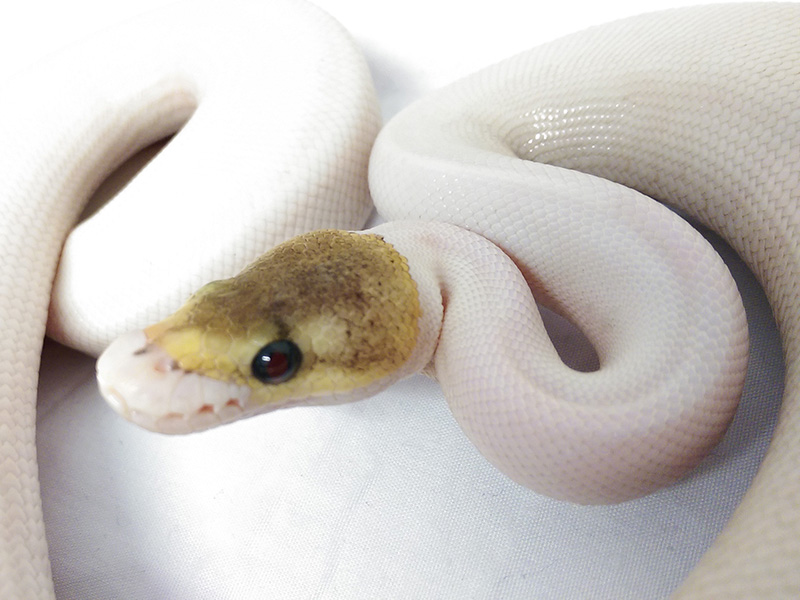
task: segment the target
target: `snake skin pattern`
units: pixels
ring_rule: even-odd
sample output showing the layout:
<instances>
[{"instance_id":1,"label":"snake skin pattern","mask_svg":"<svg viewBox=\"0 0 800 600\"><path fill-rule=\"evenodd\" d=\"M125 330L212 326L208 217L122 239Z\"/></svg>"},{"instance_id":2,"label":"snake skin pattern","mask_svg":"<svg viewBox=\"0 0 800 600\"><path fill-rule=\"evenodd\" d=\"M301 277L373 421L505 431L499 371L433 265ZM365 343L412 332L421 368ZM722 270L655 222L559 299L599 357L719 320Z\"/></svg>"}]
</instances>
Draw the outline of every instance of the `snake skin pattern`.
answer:
<instances>
[{"instance_id":1,"label":"snake skin pattern","mask_svg":"<svg viewBox=\"0 0 800 600\"><path fill-rule=\"evenodd\" d=\"M749 491L725 529L675 596L681 598L794 598L800 596L800 320L796 288L800 282L798 162L800 158L800 6L792 3L695 7L646 15L594 28L511 58L435 93L402 112L383 129L374 147L370 169L371 190L378 210L384 217L447 221L486 235L521 263L534 289L582 327L601 353L601 366L620 386L627 376L634 382L642 363L634 356L621 371L618 349L608 343L608 319L616 330L637 321L636 289L624 286L624 276L644 261L666 227L637 217L649 209L629 206L624 190L606 187L612 180L672 205L722 235L758 276L770 300L782 336L787 368L783 405L771 447ZM587 462L575 461L574 439L557 438L542 450L539 440L552 434L532 427L553 409L545 402L521 407L513 401L482 403L467 388L481 385L495 392L495 369L501 367L481 340L462 330L461 337L442 335L442 344L464 364L482 364L487 375L461 385L462 370L448 356L436 358L439 377L457 419L484 453L518 480L579 500L586 499L571 485L609 475L609 490L619 490L617 477L600 452ZM517 336L523 327L509 325L500 333L511 373L545 371L534 361L519 360L528 343ZM530 387L556 397L566 385L552 370ZM630 452L645 452L648 444L670 448L670 438L682 446L682 435L674 432L647 440ZM555 484L539 475L539 459L555 466ZM639 254L631 257L624 248L631 234L640 236ZM595 416L590 412L569 426L583 432ZM696 359L678 347L678 362ZM585 377L574 374L571 381L576 388ZM519 462L534 449L538 459ZM665 311L659 338L667 333ZM504 379L504 387L527 386ZM673 367L662 361L662 376ZM622 231L627 225L639 230L637 234ZM618 417L612 405L610 421Z\"/></svg>"},{"instance_id":2,"label":"snake skin pattern","mask_svg":"<svg viewBox=\"0 0 800 600\"><path fill-rule=\"evenodd\" d=\"M200 283L232 274L279 241L307 230L323 227L360 228L371 210L366 181L366 163L379 123L377 101L365 61L347 33L330 16L303 2L278 0L271 2L194 2L147 15L58 54L12 82L0 93L0 184L2 257L0 299L3 332L0 353L0 599L13 600L52 599L53 593L38 486L34 425L38 365L54 274L63 242L90 194L124 159L151 143L182 130L152 164L112 202L72 232L63 252L53 294L47 333L86 352L96 354L118 335L172 312ZM205 213L210 221L186 227L187 215ZM295 90L291 96L275 93L275 86ZM130 254L112 249L137 248L135 261ZM290 63L273 59L286 53L293 57Z\"/></svg>"},{"instance_id":3,"label":"snake skin pattern","mask_svg":"<svg viewBox=\"0 0 800 600\"><path fill-rule=\"evenodd\" d=\"M389 219L445 221L417 226L388 224L378 230L406 257L420 292L422 312L442 316L441 332L423 334L436 372L456 417L483 454L510 476L540 491L579 502L624 500L673 480L698 461L718 438L731 415L743 377L746 340L741 305L723 265L682 221L631 188L674 206L722 234L758 275L771 301L783 337L787 364L785 399L773 445L751 489L731 522L676 597L785 598L800 596L800 473L800 335L794 288L798 280L797 165L799 161L800 11L796 5L705 6L645 16L596 28L520 55L434 94L403 112L384 129L371 156L370 186L378 210ZM58 58L0 95L4 259L0 291L3 325L0 410L0 597L13 599L53 597L38 492L33 431L37 366L58 250L91 190L130 153L187 125L154 163L111 204L77 229L67 242L53 293L48 331L86 352L99 352L115 335L162 318L206 280L229 276L281 239L315 227L359 227L369 207L365 186L366 155L377 128L375 99L363 61L339 26L305 3L282 2L227 5L196 3L113 32ZM529 290L579 324L598 350L602 367L594 374L574 374L555 361ZM206 214L209 230L176 244L170 233L188 213ZM110 241L143 251L135 261L106 254ZM220 198L241 200L241 218L213 211ZM275 67L269 50L292 48L292 63ZM126 50L144 35L153 38L152 48L133 57ZM289 100L271 92L275 81L302 89ZM211 55L223 47L232 53L227 60ZM244 56L256 62L232 70ZM203 138L220 144L210 152Z\"/></svg>"}]
</instances>

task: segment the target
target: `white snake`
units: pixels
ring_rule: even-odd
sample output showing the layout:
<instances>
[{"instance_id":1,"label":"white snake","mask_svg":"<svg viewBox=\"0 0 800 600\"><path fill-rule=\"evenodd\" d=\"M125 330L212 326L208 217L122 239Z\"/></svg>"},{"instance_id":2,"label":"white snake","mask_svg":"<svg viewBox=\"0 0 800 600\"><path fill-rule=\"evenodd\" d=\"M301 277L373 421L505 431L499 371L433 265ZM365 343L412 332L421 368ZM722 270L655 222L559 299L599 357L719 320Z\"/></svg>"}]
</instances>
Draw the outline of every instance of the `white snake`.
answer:
<instances>
[{"instance_id":1,"label":"white snake","mask_svg":"<svg viewBox=\"0 0 800 600\"><path fill-rule=\"evenodd\" d=\"M580 502L623 500L674 480L699 460L725 430L741 388L747 346L742 309L727 271L702 240L675 215L618 182L669 203L719 231L755 271L771 300L784 342L787 368L784 402L772 447L741 507L675 597L788 598L800 596L800 319L796 306L800 141L800 6L787 4L705 7L654 14L597 28L515 57L434 94L398 115L381 133L371 156L370 187L379 212L389 219L444 221L448 224L390 224L378 230L408 262L422 310L417 342L402 368L334 399L360 397L430 362L458 420L486 456L509 475L541 492ZM363 61L340 28L319 11L299 2L241 3L237 7L197 4L116 30L31 72L0 97L0 197L3 203L0 310L3 317L0 418L0 598L48 598L52 593L38 492L33 431L37 366L51 282L61 244L89 192L133 150L172 133L192 117L166 149L117 199L74 232L64 250L50 313L50 332L84 350L97 353L117 334L162 318L203 282L232 274L278 240L317 227L358 227L368 211L365 160L377 127L375 99ZM602 367L594 374L577 374L559 363L538 318L529 288L579 324L599 352ZM205 427L230 389L199 399L161 395L193 413L181 423ZM118 358L131 351L129 335L105 359L105 386L121 386L115 372L131 370ZM160 410L174 420L176 405L161 409L136 396L125 411ZM138 258L108 255L114 246L137 248ZM206 223L183 227L189 214L208 214ZM159 425L156 413L143 419L148 426ZM179 228L190 238L170 242Z\"/></svg>"}]
</instances>

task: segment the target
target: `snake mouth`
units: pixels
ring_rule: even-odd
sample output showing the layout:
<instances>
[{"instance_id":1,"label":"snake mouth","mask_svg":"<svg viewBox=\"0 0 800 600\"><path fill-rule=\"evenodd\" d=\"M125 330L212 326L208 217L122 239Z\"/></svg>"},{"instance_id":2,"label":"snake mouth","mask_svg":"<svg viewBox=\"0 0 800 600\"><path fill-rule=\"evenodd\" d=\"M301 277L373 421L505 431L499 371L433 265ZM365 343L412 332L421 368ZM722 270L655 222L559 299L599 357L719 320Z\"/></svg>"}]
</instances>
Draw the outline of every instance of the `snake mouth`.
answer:
<instances>
[{"instance_id":1,"label":"snake mouth","mask_svg":"<svg viewBox=\"0 0 800 600\"><path fill-rule=\"evenodd\" d=\"M98 359L96 370L100 393L113 409L127 419L144 428L157 432L174 434L196 432L239 419L248 413L251 391L248 386L229 383L183 369L160 347L148 341L143 331L136 331L124 335L114 341Z\"/></svg>"}]
</instances>

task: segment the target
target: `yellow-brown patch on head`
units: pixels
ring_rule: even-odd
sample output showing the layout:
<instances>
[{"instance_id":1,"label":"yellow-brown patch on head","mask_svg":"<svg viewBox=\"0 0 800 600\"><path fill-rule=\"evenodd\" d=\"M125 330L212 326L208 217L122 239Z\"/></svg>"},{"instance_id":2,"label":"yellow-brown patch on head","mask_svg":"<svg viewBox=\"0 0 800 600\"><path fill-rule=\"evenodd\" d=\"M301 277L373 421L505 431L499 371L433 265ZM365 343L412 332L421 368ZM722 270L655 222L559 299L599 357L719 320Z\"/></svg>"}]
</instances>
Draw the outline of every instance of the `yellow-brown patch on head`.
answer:
<instances>
[{"instance_id":1,"label":"yellow-brown patch on head","mask_svg":"<svg viewBox=\"0 0 800 600\"><path fill-rule=\"evenodd\" d=\"M270 405L303 398L347 391L370 384L398 369L410 356L416 343L420 310L416 287L410 276L406 260L378 235L326 230L301 235L273 248L232 279L213 282L202 288L174 315L145 330L149 341L163 347L182 368L252 387L257 402ZM300 348L303 356L301 367L291 379L276 385L264 384L251 374L251 362L258 351L272 341L289 339Z\"/></svg>"}]
</instances>

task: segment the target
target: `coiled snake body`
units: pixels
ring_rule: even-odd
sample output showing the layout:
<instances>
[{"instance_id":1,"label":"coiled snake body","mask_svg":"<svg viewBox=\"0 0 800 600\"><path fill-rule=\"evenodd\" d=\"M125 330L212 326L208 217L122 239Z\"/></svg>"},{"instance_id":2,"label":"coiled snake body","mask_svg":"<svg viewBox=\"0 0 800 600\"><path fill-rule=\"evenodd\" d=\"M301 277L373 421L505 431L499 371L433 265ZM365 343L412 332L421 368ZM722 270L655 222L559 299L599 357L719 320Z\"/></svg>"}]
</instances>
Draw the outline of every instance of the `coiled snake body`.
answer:
<instances>
[{"instance_id":1,"label":"coiled snake body","mask_svg":"<svg viewBox=\"0 0 800 600\"><path fill-rule=\"evenodd\" d=\"M642 193L670 204L722 234L756 272L770 299L783 337L787 368L784 402L773 444L747 496L715 544L677 593L676 597L784 598L800 596L800 330L796 306L800 138L800 6L791 4L702 7L648 15L592 29L515 57L424 98L391 121L377 139L370 161L370 190L380 214L396 221L361 235L323 230L279 245L236 278L206 285L172 316L114 342L97 364L101 387L115 408L146 427L177 432L199 429L279 406L358 399L426 367L437 375L459 424L487 457L512 478L540 492L577 502L612 502L638 496L681 477L718 441L733 413L743 380L747 347L742 307L726 268L686 223ZM326 15L297 2L239 3L234 10L196 3L189 23L178 8L153 23L133 23L16 84L14 93L0 97L4 250L0 300L4 318L0 464L0 593L4 599L52 596L38 497L33 437L36 371L52 276L60 245L87 194L132 151L184 127L164 151L119 197L74 232L64 250L50 309L49 332L88 352L99 352L114 336L163 318L205 281L230 276L281 239L320 227L358 228L368 212L366 158L377 129L375 101L365 66L345 34ZM582 327L601 357L599 371L579 374L561 364L541 325L531 291ZM189 212L208 213L207 225L176 245L170 236ZM137 260L110 259L93 244L110 241L142 251ZM134 58L124 51L90 59L92 48L126 48L144 35L154 43ZM58 104L36 100L49 85L82 91ZM301 89L289 100L250 79L263 70L266 80ZM219 198L240 203L239 211L213 209ZM290 64L275 59L276 49L293 57ZM36 212L52 215L44 226Z\"/></svg>"}]
</instances>

